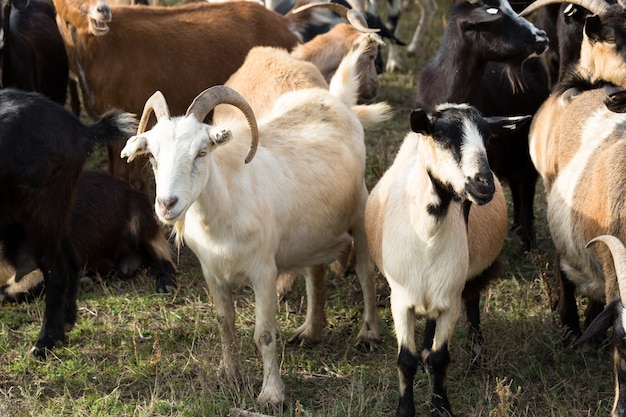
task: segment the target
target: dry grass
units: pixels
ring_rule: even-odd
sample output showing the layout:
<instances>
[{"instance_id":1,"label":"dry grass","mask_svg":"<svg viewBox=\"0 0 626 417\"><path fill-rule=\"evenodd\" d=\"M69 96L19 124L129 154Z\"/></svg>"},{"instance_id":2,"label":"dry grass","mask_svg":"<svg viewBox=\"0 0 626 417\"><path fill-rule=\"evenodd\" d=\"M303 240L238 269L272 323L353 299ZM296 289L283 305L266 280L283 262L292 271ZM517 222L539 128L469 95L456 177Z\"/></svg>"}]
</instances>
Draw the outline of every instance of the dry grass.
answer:
<instances>
[{"instance_id":1,"label":"dry grass","mask_svg":"<svg viewBox=\"0 0 626 417\"><path fill-rule=\"evenodd\" d=\"M397 400L396 348L386 282L378 277L379 310L382 316L382 341L375 352L365 352L354 344L360 323L360 288L354 276L328 280L328 326L323 342L309 350L287 344L291 331L304 320L304 292L303 283L279 305L279 361L288 399L282 413L259 409L255 403L262 377L262 366L252 340L254 301L249 288L237 290L237 328L244 374L238 383L221 379L216 373L219 363L219 335L211 303L196 260L185 248L180 259L180 289L174 294L156 295L152 278L145 272L129 282L113 278L81 287L77 327L69 333L69 341L46 362L37 361L28 353L41 325L43 302L0 307L0 416L228 416L231 409L283 416L386 416L394 414ZM486 363L481 367L473 366L465 342L467 333L465 320L460 320L451 346L453 361L449 372L449 393L453 408L461 416L511 417L516 416L557 416L580 417L608 415L614 397L610 348L572 350L564 348L557 318L551 310L553 252L546 225L541 189L537 194L539 251L531 254L523 252L515 235L508 237L502 257L504 266L501 279L486 291L482 309L485 337ZM422 64L437 47L442 20L438 17L419 57L406 59L403 73L382 75L381 98L389 101L397 113L392 121L368 133L368 185L373 185L393 159L395 152L408 128L408 114L413 104L415 89L414 77ZM415 384L418 415L427 414L431 379L426 374L418 373ZM401 25L402 39L410 39L410 19L415 19L415 10L409 10ZM419 322L415 337L421 337L423 322Z\"/></svg>"}]
</instances>

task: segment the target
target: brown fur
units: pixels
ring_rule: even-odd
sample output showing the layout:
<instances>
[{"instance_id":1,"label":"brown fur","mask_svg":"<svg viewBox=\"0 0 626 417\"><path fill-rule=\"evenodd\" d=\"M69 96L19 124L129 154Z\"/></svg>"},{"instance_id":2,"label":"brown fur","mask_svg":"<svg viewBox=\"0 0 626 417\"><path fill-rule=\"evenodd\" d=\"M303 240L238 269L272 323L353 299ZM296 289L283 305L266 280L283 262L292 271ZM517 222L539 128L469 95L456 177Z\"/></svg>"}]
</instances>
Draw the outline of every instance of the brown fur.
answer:
<instances>
[{"instance_id":1,"label":"brown fur","mask_svg":"<svg viewBox=\"0 0 626 417\"><path fill-rule=\"evenodd\" d=\"M199 92L213 85L222 84L242 64L249 49L257 45L272 45L291 49L299 40L290 29L288 19L253 2L221 3L193 3L172 7L111 6L112 19L109 32L102 36L95 36L88 32L87 20L80 8L85 11L85 2L74 0L54 0L60 28L66 42L71 68L79 77L85 106L89 116L94 117L111 108L120 108L141 115L145 101L158 89L167 97L173 114L182 114ZM131 171L119 156L121 145L110 148L110 168L116 175L130 180L138 188L147 190L148 169L144 169L145 159L134 162Z\"/></svg>"}]
</instances>

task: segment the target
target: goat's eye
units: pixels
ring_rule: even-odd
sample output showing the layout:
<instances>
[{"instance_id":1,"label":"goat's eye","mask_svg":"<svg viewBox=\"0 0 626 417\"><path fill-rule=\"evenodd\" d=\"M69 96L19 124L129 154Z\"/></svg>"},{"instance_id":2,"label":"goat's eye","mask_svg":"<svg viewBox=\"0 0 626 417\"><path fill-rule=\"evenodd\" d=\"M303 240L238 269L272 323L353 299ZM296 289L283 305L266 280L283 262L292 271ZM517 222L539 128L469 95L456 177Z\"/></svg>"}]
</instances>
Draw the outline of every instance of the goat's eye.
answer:
<instances>
[{"instance_id":1,"label":"goat's eye","mask_svg":"<svg viewBox=\"0 0 626 417\"><path fill-rule=\"evenodd\" d=\"M205 157L207 154L207 150L202 150L200 151L199 151L196 158L198 158Z\"/></svg>"},{"instance_id":2,"label":"goat's eye","mask_svg":"<svg viewBox=\"0 0 626 417\"><path fill-rule=\"evenodd\" d=\"M486 11L488 14L492 14L493 15L498 14L499 10L500 9L494 8L487 8Z\"/></svg>"}]
</instances>

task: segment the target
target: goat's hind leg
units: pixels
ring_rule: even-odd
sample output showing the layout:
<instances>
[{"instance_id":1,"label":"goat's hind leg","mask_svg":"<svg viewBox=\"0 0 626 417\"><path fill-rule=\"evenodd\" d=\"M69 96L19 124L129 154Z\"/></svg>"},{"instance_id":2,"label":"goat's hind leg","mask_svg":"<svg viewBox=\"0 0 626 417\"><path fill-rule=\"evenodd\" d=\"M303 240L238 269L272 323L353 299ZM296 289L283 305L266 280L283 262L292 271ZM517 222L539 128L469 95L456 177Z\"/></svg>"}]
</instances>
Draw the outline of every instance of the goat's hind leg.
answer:
<instances>
[{"instance_id":1,"label":"goat's hind leg","mask_svg":"<svg viewBox=\"0 0 626 417\"><path fill-rule=\"evenodd\" d=\"M370 254L365 231L363 211L362 209L357 219L351 229L354 240L354 244L356 264L356 272L359 279L363 295L364 308L363 321L362 327L357 337L358 340L369 346L370 350L373 349L380 340L380 317L378 312L376 303L377 299L376 294L376 280L374 270L374 264ZM367 199L367 190L364 184L363 193L363 202L362 207L365 207L365 202Z\"/></svg>"},{"instance_id":2,"label":"goat's hind leg","mask_svg":"<svg viewBox=\"0 0 626 417\"><path fill-rule=\"evenodd\" d=\"M320 342L322 338L323 329L326 325L325 303L326 297L325 276L326 266L322 264L313 266L307 269L306 282L307 306L306 318L304 323L294 331L294 334L289 341L291 343L299 343L303 346L311 346Z\"/></svg>"}]
</instances>

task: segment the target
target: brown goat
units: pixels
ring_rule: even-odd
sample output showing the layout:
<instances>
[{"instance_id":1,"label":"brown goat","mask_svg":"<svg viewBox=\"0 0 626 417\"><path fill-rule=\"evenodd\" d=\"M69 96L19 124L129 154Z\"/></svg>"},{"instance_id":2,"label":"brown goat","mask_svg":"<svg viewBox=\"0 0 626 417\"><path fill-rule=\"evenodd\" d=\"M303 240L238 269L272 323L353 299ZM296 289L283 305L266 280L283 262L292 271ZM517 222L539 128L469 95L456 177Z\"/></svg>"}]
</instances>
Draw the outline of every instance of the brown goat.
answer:
<instances>
[{"instance_id":1,"label":"brown goat","mask_svg":"<svg viewBox=\"0 0 626 417\"><path fill-rule=\"evenodd\" d=\"M172 7L109 6L104 0L54 0L59 26L65 41L71 69L78 76L87 113L93 118L111 108L119 108L139 114L146 100L158 89L167 96L172 113L184 113L188 105L199 92L210 86L223 83L242 64L249 49L258 45L277 46L290 49L299 43L294 22L253 2L221 3L193 3ZM120 146L111 146L109 150L109 170L117 176L128 180L136 188L148 191L148 170L144 169L145 161L138 161L129 169L126 163L119 158Z\"/></svg>"}]
</instances>

